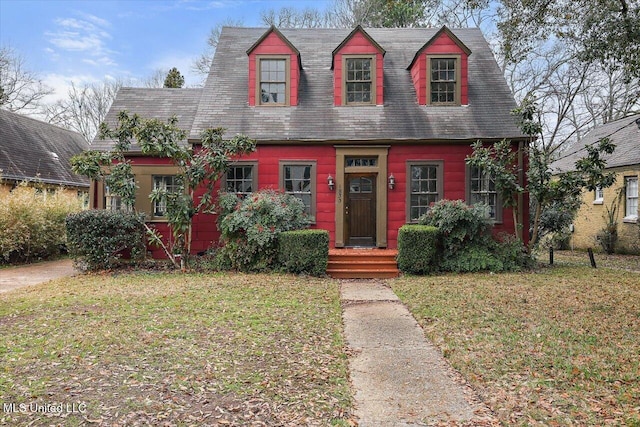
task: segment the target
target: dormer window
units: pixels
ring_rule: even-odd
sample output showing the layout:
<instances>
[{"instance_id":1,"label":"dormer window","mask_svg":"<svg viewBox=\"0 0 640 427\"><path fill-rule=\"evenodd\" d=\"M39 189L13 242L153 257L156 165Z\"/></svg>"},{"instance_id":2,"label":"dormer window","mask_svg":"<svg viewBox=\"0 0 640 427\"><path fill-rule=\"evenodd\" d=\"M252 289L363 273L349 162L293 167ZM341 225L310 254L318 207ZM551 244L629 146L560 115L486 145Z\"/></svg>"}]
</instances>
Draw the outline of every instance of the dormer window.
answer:
<instances>
[{"instance_id":1,"label":"dormer window","mask_svg":"<svg viewBox=\"0 0 640 427\"><path fill-rule=\"evenodd\" d=\"M370 104L375 103L375 57L371 56L365 57L351 57L343 55L344 65L343 69L345 73L344 77L345 87L344 85L345 100L346 104Z\"/></svg>"},{"instance_id":2,"label":"dormer window","mask_svg":"<svg viewBox=\"0 0 640 427\"><path fill-rule=\"evenodd\" d=\"M358 106L383 105L383 77L384 69L383 64L385 52L383 48L365 32L363 28L359 25L333 50L331 68L334 73L334 106Z\"/></svg>"},{"instance_id":3,"label":"dormer window","mask_svg":"<svg viewBox=\"0 0 640 427\"><path fill-rule=\"evenodd\" d=\"M447 106L453 106L468 105L468 61L471 51L445 25L418 50L408 68L416 91L417 100L420 105Z\"/></svg>"},{"instance_id":4,"label":"dormer window","mask_svg":"<svg viewBox=\"0 0 640 427\"><path fill-rule=\"evenodd\" d=\"M259 85L256 85L260 93L256 95L261 105L286 105L288 98L288 81L287 77L288 63L288 58L258 57L259 63Z\"/></svg>"},{"instance_id":5,"label":"dormer window","mask_svg":"<svg viewBox=\"0 0 640 427\"><path fill-rule=\"evenodd\" d=\"M302 65L300 57L300 53L282 33L272 26L247 50L248 60L248 105L253 106L298 106L298 92Z\"/></svg>"},{"instance_id":6,"label":"dormer window","mask_svg":"<svg viewBox=\"0 0 640 427\"><path fill-rule=\"evenodd\" d=\"M429 85L430 97L430 104L449 104L456 105L460 103L459 76L458 58L454 57L428 57L430 65L430 80Z\"/></svg>"}]
</instances>

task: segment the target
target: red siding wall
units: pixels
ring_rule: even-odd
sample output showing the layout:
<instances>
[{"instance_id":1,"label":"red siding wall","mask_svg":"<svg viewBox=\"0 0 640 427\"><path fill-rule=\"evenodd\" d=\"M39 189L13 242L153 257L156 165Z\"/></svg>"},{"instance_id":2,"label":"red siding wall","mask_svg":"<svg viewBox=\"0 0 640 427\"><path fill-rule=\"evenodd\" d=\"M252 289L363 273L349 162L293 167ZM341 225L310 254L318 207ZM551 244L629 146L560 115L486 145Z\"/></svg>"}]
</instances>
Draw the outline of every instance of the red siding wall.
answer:
<instances>
[{"instance_id":1,"label":"red siding wall","mask_svg":"<svg viewBox=\"0 0 640 427\"><path fill-rule=\"evenodd\" d=\"M465 159L472 151L469 145L460 145L442 144L440 145L418 146L392 146L389 151L388 162L388 173L394 175L396 183L395 190L388 190L388 248L397 248L397 237L398 229L406 223L407 178L406 173L406 165L408 160L444 160L444 198L452 200L466 200L466 166ZM494 233L506 232L513 233L514 228L511 209L504 209L503 214L503 222L494 226Z\"/></svg>"},{"instance_id":2,"label":"red siding wall","mask_svg":"<svg viewBox=\"0 0 640 427\"><path fill-rule=\"evenodd\" d=\"M383 54L360 32L356 32L335 55L333 60L334 68L334 105L338 106L342 105L342 56L345 54L376 54L376 105L383 105L384 100L383 93Z\"/></svg>"},{"instance_id":3,"label":"red siding wall","mask_svg":"<svg viewBox=\"0 0 640 427\"><path fill-rule=\"evenodd\" d=\"M440 144L438 145L411 145L390 147L388 157L388 174L393 174L397 183L393 190L388 190L388 205L387 238L389 248L397 248L397 233L399 228L406 223L406 211L407 189L406 165L408 160L440 160L444 162L444 199L466 199L466 170L465 157L471 154L471 147L466 144ZM242 158L242 160L258 160L258 185L260 189L270 188L276 190L279 186L279 166L281 160L304 161L316 161L316 222L312 228L325 229L329 231L331 248L335 242L335 220L336 192L329 190L327 183L328 175L337 176L334 146L270 146L259 146L256 152ZM192 249L194 253L202 251L218 244L220 234L216 226L216 215L208 214L201 214L194 217L192 237ZM494 226L494 233L506 232L513 233L514 227L511 209L504 209L503 214L503 222ZM133 165L170 164L165 159L149 158L132 158ZM171 236L165 223L152 223L167 239ZM162 249L152 248L154 257L163 257ZM527 209L528 203L525 196L525 224L528 223Z\"/></svg>"},{"instance_id":4,"label":"red siding wall","mask_svg":"<svg viewBox=\"0 0 640 427\"><path fill-rule=\"evenodd\" d=\"M279 162L285 160L306 161L316 161L316 222L313 228L329 230L331 242L335 242L335 191L330 191L327 184L328 175L336 176L335 148L331 146L314 146L310 147L300 146L285 147L281 146L259 146L256 152L249 156L243 158L243 160L259 160L258 169L258 189L279 189Z\"/></svg>"},{"instance_id":5,"label":"red siding wall","mask_svg":"<svg viewBox=\"0 0 640 427\"><path fill-rule=\"evenodd\" d=\"M292 107L298 104L298 91L300 75L300 66L297 55L276 33L272 32L249 54L249 92L248 97L250 106L256 106L256 73L257 67L256 55L290 55L290 95L289 102Z\"/></svg>"},{"instance_id":6,"label":"red siding wall","mask_svg":"<svg viewBox=\"0 0 640 427\"><path fill-rule=\"evenodd\" d=\"M461 105L468 105L468 56L444 31L440 36L420 52L419 56L411 68L411 75L417 95L418 102L421 106L427 104L427 90L426 85L429 78L426 59L427 55L436 54L459 54L461 58Z\"/></svg>"}]
</instances>

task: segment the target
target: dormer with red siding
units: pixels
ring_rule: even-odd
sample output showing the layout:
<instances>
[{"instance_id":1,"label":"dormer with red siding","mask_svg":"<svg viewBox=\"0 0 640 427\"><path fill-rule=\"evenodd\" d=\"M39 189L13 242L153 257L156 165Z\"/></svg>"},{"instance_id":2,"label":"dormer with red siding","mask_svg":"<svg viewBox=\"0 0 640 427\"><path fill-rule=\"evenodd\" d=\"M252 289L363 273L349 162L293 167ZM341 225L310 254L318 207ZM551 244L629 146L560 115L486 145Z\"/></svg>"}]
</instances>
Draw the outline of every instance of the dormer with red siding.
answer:
<instances>
[{"instance_id":1,"label":"dormer with red siding","mask_svg":"<svg viewBox=\"0 0 640 427\"><path fill-rule=\"evenodd\" d=\"M408 68L410 70L419 105L442 106L451 106L468 105L468 57L472 52L444 25L416 54Z\"/></svg>"},{"instance_id":2,"label":"dormer with red siding","mask_svg":"<svg viewBox=\"0 0 640 427\"><path fill-rule=\"evenodd\" d=\"M298 102L298 93L301 65L300 53L279 30L272 26L246 51L249 58L249 89L248 98L250 106L296 106Z\"/></svg>"},{"instance_id":3,"label":"dormer with red siding","mask_svg":"<svg viewBox=\"0 0 640 427\"><path fill-rule=\"evenodd\" d=\"M365 32L361 26L357 26L332 53L332 68L334 72L334 105L338 106L349 105L383 105L383 59L386 51Z\"/></svg>"}]
</instances>

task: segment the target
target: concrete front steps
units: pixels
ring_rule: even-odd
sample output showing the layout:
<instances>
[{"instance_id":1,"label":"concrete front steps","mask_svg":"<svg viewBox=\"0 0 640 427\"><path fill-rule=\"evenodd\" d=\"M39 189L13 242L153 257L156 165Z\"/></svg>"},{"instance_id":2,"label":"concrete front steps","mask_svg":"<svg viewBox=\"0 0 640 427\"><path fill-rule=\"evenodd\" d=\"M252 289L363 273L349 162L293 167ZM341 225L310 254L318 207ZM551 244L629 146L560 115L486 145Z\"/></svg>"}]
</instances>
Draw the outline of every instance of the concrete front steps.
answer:
<instances>
[{"instance_id":1,"label":"concrete front steps","mask_svg":"<svg viewBox=\"0 0 640 427\"><path fill-rule=\"evenodd\" d=\"M400 276L396 260L397 250L382 249L374 248L347 248L345 249L330 249L327 274L333 278L348 279L391 278Z\"/></svg>"}]
</instances>

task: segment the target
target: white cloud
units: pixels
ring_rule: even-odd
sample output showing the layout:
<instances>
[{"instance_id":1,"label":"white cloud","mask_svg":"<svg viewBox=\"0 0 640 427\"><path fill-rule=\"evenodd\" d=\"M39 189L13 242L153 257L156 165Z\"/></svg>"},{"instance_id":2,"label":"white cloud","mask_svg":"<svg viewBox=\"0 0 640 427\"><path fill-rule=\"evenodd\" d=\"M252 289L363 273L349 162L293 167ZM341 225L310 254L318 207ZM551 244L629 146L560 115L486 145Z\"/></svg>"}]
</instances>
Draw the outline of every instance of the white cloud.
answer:
<instances>
[{"instance_id":1,"label":"white cloud","mask_svg":"<svg viewBox=\"0 0 640 427\"><path fill-rule=\"evenodd\" d=\"M89 14L82 12L77 13L88 21L93 23L98 26L104 28L110 28L112 24L108 21L94 15Z\"/></svg>"},{"instance_id":2,"label":"white cloud","mask_svg":"<svg viewBox=\"0 0 640 427\"><path fill-rule=\"evenodd\" d=\"M91 84L100 82L100 78L90 74L66 75L52 73L44 76L43 79L43 83L54 90L54 92L46 97L45 98L43 103L47 105L52 104L59 100L67 98L68 92L72 85L81 86L85 84Z\"/></svg>"},{"instance_id":3,"label":"white cloud","mask_svg":"<svg viewBox=\"0 0 640 427\"><path fill-rule=\"evenodd\" d=\"M89 14L78 12L79 18L70 17L64 18L59 18L54 21L56 26L55 30L44 33L50 43L56 50L49 47L45 51L49 53L53 59L58 59L67 55L61 55L60 51L73 52L86 55L81 61L95 66L112 65L116 63L113 57L114 51L109 48L106 42L112 38L108 30L111 26L110 22L104 19Z\"/></svg>"},{"instance_id":4,"label":"white cloud","mask_svg":"<svg viewBox=\"0 0 640 427\"><path fill-rule=\"evenodd\" d=\"M107 56L103 56L103 57L91 59L92 58L85 58L81 60L82 62L96 67L111 66L115 66L116 64L111 58Z\"/></svg>"},{"instance_id":5,"label":"white cloud","mask_svg":"<svg viewBox=\"0 0 640 427\"><path fill-rule=\"evenodd\" d=\"M77 32L64 31L53 34L46 34L50 37L49 41L55 46L63 50L76 51L83 51L92 52L103 49L103 43L101 39L94 35L84 35L84 36Z\"/></svg>"}]
</instances>

